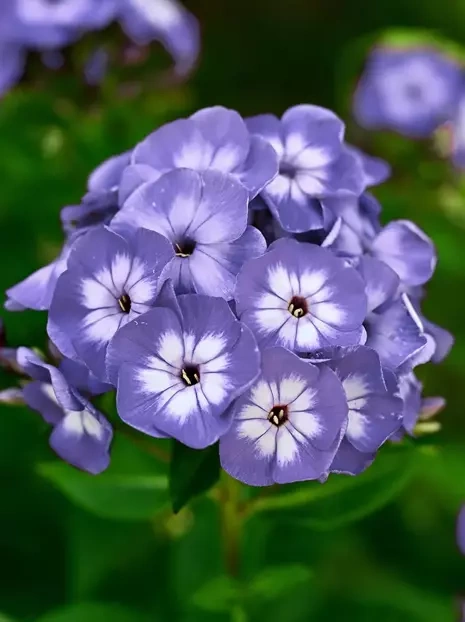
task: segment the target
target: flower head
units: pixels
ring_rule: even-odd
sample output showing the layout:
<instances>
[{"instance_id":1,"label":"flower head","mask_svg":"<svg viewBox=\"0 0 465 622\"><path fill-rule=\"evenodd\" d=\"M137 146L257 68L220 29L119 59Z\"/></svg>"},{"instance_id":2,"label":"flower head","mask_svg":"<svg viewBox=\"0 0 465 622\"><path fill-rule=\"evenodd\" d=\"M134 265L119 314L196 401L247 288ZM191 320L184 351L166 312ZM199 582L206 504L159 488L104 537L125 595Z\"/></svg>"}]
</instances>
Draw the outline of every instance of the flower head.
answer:
<instances>
[{"instance_id":1,"label":"flower head","mask_svg":"<svg viewBox=\"0 0 465 622\"><path fill-rule=\"evenodd\" d=\"M234 419L231 428L220 440L220 456L222 467L234 477L250 485L261 486L320 478L330 466L340 443L347 421L347 404L341 384L333 372L325 366L318 367L303 361L286 349L278 347L264 350L262 354L262 373L249 390L236 401L232 409Z\"/></svg>"},{"instance_id":2,"label":"flower head","mask_svg":"<svg viewBox=\"0 0 465 622\"><path fill-rule=\"evenodd\" d=\"M120 190L120 200L122 204L139 186L148 181L155 181L164 173L174 169L185 168L201 171L214 170L231 175L247 189L252 199L276 174L278 167L276 152L267 142L260 138L251 136L243 120L237 112L218 106L201 110L187 119L182 119L166 124L151 134L134 149L131 158L131 164L125 171Z\"/></svg>"},{"instance_id":3,"label":"flower head","mask_svg":"<svg viewBox=\"0 0 465 622\"><path fill-rule=\"evenodd\" d=\"M422 48L412 49L400 49L384 47L378 47L373 50L356 91L354 101L354 109L357 120L362 126L372 129L391 129L411 137L424 137L429 135L442 123L449 118L456 102L461 81L461 68L457 63L433 49Z\"/></svg>"},{"instance_id":4,"label":"flower head","mask_svg":"<svg viewBox=\"0 0 465 622\"><path fill-rule=\"evenodd\" d=\"M202 173L184 169L170 172L155 182L147 184L129 198L122 210L113 219L111 226L117 229L124 227L144 227L162 234L172 243L175 254L169 273L178 293L193 292L232 299L237 274L242 266L248 259L261 255L266 249L265 239L257 229L247 225L248 195L244 187L232 177L213 170Z\"/></svg>"},{"instance_id":5,"label":"flower head","mask_svg":"<svg viewBox=\"0 0 465 622\"><path fill-rule=\"evenodd\" d=\"M363 282L355 270L333 255L330 250L284 238L274 243L266 254L247 263L238 278L235 298L239 317L251 328L261 346L282 345L296 351L309 352L333 345L347 346L359 344L363 334L362 326L366 312L366 299Z\"/></svg>"},{"instance_id":6,"label":"flower head","mask_svg":"<svg viewBox=\"0 0 465 622\"><path fill-rule=\"evenodd\" d=\"M153 232L141 229L125 238L102 227L86 233L73 247L69 257L67 269L58 280L49 313L48 332L51 339L63 354L73 359L80 358L99 379L106 380L105 359L107 346L116 332L123 326L151 308L155 301L162 282L161 277L163 270L174 254L170 245L164 237Z\"/></svg>"},{"instance_id":7,"label":"flower head","mask_svg":"<svg viewBox=\"0 0 465 622\"><path fill-rule=\"evenodd\" d=\"M108 354L108 366L111 379L117 383L117 402L119 415L128 424L152 436L171 436L194 448L205 447L214 443L230 427L232 414L227 410L232 401L246 390L259 373L259 356L255 341L249 330L235 319L227 303L223 299L187 294L178 297L177 301L169 297L158 304L165 305L150 311L138 320L121 329L112 342Z\"/></svg>"}]
</instances>

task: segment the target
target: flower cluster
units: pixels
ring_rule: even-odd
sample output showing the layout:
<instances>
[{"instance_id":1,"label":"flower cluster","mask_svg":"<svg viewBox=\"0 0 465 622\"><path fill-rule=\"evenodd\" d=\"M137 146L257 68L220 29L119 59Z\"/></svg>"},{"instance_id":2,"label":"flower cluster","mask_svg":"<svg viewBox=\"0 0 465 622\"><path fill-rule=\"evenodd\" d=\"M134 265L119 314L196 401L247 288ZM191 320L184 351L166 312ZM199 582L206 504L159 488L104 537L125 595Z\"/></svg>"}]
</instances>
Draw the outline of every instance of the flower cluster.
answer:
<instances>
[{"instance_id":1,"label":"flower cluster","mask_svg":"<svg viewBox=\"0 0 465 622\"><path fill-rule=\"evenodd\" d=\"M437 412L442 400L424 401L413 369L422 362L442 360L453 342L450 334L423 318L420 307L424 286L433 273L436 259L432 241L410 221L395 221L382 228L379 221L380 205L365 189L387 178L389 166L344 143L344 125L334 113L316 106L302 105L289 109L281 119L268 114L244 120L237 112L220 107L208 108L157 129L129 152L107 160L90 176L87 191L79 205L64 208L61 215L66 238L60 257L8 290L7 309L48 310L48 335L60 360L57 368L44 362L28 349L3 350L3 358L33 380L23 389L23 399L53 426L51 445L63 459L94 473L107 466L111 429L104 416L92 407L91 396L116 389L118 415L125 423L152 437L171 437L197 450L218 442L222 467L244 483L257 486L313 479L323 481L332 473L358 474L370 465L384 442L413 432L418 418Z\"/></svg>"},{"instance_id":2,"label":"flower cluster","mask_svg":"<svg viewBox=\"0 0 465 622\"><path fill-rule=\"evenodd\" d=\"M196 19L176 0L153 0L149 2L142 0L53 0L2 0L0 6L0 96L18 81L24 71L27 52L31 50L39 51L45 63L51 67L61 64L60 49L78 39L83 33L104 28L114 21L118 21L126 35L138 45L145 45L153 41L161 42L174 59L177 72L182 75L188 72L196 61L199 49L199 34ZM99 51L91 58L88 68L88 76L90 83L95 79L91 76L100 74L105 65L105 55Z\"/></svg>"},{"instance_id":3,"label":"flower cluster","mask_svg":"<svg viewBox=\"0 0 465 622\"><path fill-rule=\"evenodd\" d=\"M354 111L357 121L366 129L385 129L392 130L413 138L423 138L431 136L438 128L443 127L447 129L451 137L450 154L455 165L462 168L465 164L465 84L463 68L459 62L434 46L424 47L399 47L380 45L372 50L354 96Z\"/></svg>"}]
</instances>

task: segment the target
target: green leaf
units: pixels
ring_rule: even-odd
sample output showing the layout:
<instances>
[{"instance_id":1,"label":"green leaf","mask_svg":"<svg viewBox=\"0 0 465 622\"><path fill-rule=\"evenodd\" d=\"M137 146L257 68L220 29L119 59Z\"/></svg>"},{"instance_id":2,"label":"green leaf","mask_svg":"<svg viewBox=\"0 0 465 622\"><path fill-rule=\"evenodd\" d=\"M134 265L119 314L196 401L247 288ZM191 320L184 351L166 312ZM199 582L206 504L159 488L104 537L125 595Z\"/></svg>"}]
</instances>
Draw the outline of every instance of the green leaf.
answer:
<instances>
[{"instance_id":1,"label":"green leaf","mask_svg":"<svg viewBox=\"0 0 465 622\"><path fill-rule=\"evenodd\" d=\"M361 518L379 509L394 499L409 483L415 471L415 449L409 446L387 447L378 456L374 463L363 473L355 477L340 475L333 475L323 484L316 482L303 483L290 487L292 492L277 494L258 499L251 504L250 515L264 511L281 511L293 520L298 520L302 525L318 529L332 529Z\"/></svg>"},{"instance_id":2,"label":"green leaf","mask_svg":"<svg viewBox=\"0 0 465 622\"><path fill-rule=\"evenodd\" d=\"M100 517L118 520L142 520L149 519L168 504L168 478L166 472L166 466L158 462L153 458L142 453L138 447L133 446L123 437L118 436L115 440L112 452L112 461L108 470L99 475L95 476L79 471L63 462L48 462L37 465L39 473L50 481L75 504Z\"/></svg>"},{"instance_id":3,"label":"green leaf","mask_svg":"<svg viewBox=\"0 0 465 622\"><path fill-rule=\"evenodd\" d=\"M283 566L269 567L254 578L247 588L247 597L261 601L267 600L278 599L293 589L309 582L312 578L313 574L310 569L303 565L299 564L290 564Z\"/></svg>"},{"instance_id":4,"label":"green leaf","mask_svg":"<svg viewBox=\"0 0 465 622\"><path fill-rule=\"evenodd\" d=\"M205 611L214 612L227 612L239 602L241 592L238 584L231 578L227 576L222 576L214 579L203 585L193 596L193 603L199 608Z\"/></svg>"},{"instance_id":5,"label":"green leaf","mask_svg":"<svg viewBox=\"0 0 465 622\"><path fill-rule=\"evenodd\" d=\"M136 622L149 622L148 617L136 611L128 609L117 604L91 603L83 603L61 608L48 613L36 620L36 622ZM154 622L152 617L150 622Z\"/></svg>"},{"instance_id":6,"label":"green leaf","mask_svg":"<svg viewBox=\"0 0 465 622\"><path fill-rule=\"evenodd\" d=\"M0 614L0 622L13 622L12 618L8 617L1 613Z\"/></svg>"},{"instance_id":7,"label":"green leaf","mask_svg":"<svg viewBox=\"0 0 465 622\"><path fill-rule=\"evenodd\" d=\"M202 450L192 449L174 440L171 462L169 487L173 510L176 514L189 502L192 497L199 495L211 488L219 480L220 468L217 444Z\"/></svg>"}]
</instances>

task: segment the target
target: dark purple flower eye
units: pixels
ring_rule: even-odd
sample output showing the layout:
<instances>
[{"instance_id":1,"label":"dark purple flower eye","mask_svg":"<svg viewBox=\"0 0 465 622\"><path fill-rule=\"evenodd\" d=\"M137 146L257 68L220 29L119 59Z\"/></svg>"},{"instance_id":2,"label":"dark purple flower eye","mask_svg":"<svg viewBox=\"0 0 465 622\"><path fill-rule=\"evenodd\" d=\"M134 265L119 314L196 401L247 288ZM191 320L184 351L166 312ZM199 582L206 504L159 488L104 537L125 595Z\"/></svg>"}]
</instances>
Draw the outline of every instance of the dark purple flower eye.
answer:
<instances>
[{"instance_id":1,"label":"dark purple flower eye","mask_svg":"<svg viewBox=\"0 0 465 622\"><path fill-rule=\"evenodd\" d=\"M200 382L200 371L198 366L194 365L186 365L181 371L180 375L182 380L186 386L194 386Z\"/></svg>"},{"instance_id":2,"label":"dark purple flower eye","mask_svg":"<svg viewBox=\"0 0 465 622\"><path fill-rule=\"evenodd\" d=\"M118 300L118 303L120 308L123 312L127 314L130 313L131 309L131 299L128 294L124 293L123 293Z\"/></svg>"},{"instance_id":3,"label":"dark purple flower eye","mask_svg":"<svg viewBox=\"0 0 465 622\"><path fill-rule=\"evenodd\" d=\"M285 423L288 419L288 405L279 405L272 407L268 414L268 419L271 423L277 427L279 427Z\"/></svg>"}]
</instances>

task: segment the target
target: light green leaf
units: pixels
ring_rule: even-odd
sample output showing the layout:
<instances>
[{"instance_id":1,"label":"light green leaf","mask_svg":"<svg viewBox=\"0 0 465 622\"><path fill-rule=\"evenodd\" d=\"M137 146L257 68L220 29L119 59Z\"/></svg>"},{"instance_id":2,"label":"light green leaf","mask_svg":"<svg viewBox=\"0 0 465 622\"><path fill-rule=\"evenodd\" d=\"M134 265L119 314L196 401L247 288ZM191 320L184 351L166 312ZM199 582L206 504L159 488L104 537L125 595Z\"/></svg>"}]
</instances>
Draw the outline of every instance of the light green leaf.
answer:
<instances>
[{"instance_id":1,"label":"light green leaf","mask_svg":"<svg viewBox=\"0 0 465 622\"><path fill-rule=\"evenodd\" d=\"M176 514L187 504L192 497L199 495L209 489L218 481L220 473L220 465L217 444L202 450L196 450L174 441L171 461L170 476L170 493L173 510Z\"/></svg>"},{"instance_id":2,"label":"light green leaf","mask_svg":"<svg viewBox=\"0 0 465 622\"><path fill-rule=\"evenodd\" d=\"M251 504L250 515L264 511L279 511L306 526L318 529L332 529L361 518L384 506L396 497L410 481L415 471L414 448L408 446L402 447L385 447L373 464L363 473L355 477L340 475L333 475L323 484L316 482L303 483L290 487L292 492L285 492L285 487L282 487L282 493L276 493L258 499Z\"/></svg>"},{"instance_id":3,"label":"light green leaf","mask_svg":"<svg viewBox=\"0 0 465 622\"><path fill-rule=\"evenodd\" d=\"M231 578L226 576L222 576L214 579L203 585L193 596L193 603L202 610L212 612L227 612L239 602L241 592L238 584Z\"/></svg>"},{"instance_id":4,"label":"light green leaf","mask_svg":"<svg viewBox=\"0 0 465 622\"><path fill-rule=\"evenodd\" d=\"M117 604L93 603L83 603L61 608L48 613L36 620L36 622L149 622L149 618L140 613ZM150 622L155 622L151 616Z\"/></svg>"},{"instance_id":5,"label":"light green leaf","mask_svg":"<svg viewBox=\"0 0 465 622\"><path fill-rule=\"evenodd\" d=\"M39 473L50 481L75 504L100 517L121 520L142 520L151 518L168 504L168 478L166 472L166 466L159 463L153 458L142 453L139 448L131 446L125 438L116 437L112 453L112 461L107 471L96 476L79 471L63 462L50 462L39 464L38 469Z\"/></svg>"},{"instance_id":6,"label":"light green leaf","mask_svg":"<svg viewBox=\"0 0 465 622\"><path fill-rule=\"evenodd\" d=\"M303 565L297 564L291 564L283 566L269 567L254 578L247 588L247 597L260 600L259 601L278 599L293 589L309 582L313 575L310 569Z\"/></svg>"}]
</instances>

